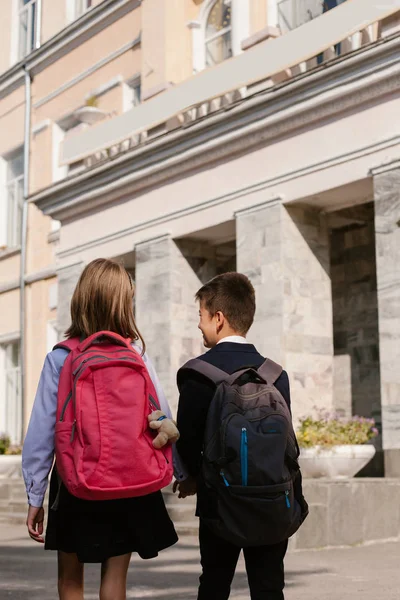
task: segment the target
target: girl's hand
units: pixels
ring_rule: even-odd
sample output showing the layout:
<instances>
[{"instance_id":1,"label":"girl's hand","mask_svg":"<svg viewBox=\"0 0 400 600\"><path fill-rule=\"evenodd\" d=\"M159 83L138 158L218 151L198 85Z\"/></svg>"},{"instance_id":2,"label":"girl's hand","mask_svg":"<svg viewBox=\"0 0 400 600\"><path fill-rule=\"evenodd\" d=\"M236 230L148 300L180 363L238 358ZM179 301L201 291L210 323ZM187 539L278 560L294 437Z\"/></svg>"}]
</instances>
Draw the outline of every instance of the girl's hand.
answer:
<instances>
[{"instance_id":1,"label":"girl's hand","mask_svg":"<svg viewBox=\"0 0 400 600\"><path fill-rule=\"evenodd\" d=\"M29 536L35 541L39 543L44 543L44 539L42 536L44 528L43 521L44 523L44 511L43 507L37 507L29 506L28 510L28 514L26 523L28 530Z\"/></svg>"}]
</instances>

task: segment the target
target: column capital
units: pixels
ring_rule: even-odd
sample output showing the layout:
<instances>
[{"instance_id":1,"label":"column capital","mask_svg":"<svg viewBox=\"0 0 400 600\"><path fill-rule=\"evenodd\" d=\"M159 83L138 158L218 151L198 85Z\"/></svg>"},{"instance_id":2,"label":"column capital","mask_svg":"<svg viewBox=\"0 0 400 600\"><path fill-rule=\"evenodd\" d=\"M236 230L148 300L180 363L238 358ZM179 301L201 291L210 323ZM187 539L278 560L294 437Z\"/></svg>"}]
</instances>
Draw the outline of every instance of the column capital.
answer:
<instances>
[{"instance_id":1,"label":"column capital","mask_svg":"<svg viewBox=\"0 0 400 600\"><path fill-rule=\"evenodd\" d=\"M395 159L397 160L391 160L391 161L370 169L369 174L374 177L375 176L388 172L395 170L400 170L400 159Z\"/></svg>"},{"instance_id":2,"label":"column capital","mask_svg":"<svg viewBox=\"0 0 400 600\"><path fill-rule=\"evenodd\" d=\"M166 234L161 234L158 236L154 236L154 237L143 240L136 243L134 249L142 249L143 247L164 241L172 239L170 233L164 233Z\"/></svg>"}]
</instances>

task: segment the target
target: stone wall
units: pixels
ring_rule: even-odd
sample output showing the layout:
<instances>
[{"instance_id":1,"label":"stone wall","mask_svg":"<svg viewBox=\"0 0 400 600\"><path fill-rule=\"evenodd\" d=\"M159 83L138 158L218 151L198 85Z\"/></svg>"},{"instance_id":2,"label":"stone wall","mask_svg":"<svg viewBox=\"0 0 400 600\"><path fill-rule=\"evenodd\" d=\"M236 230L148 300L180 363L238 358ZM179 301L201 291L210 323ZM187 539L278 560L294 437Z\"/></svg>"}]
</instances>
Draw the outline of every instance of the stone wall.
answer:
<instances>
[{"instance_id":1,"label":"stone wall","mask_svg":"<svg viewBox=\"0 0 400 600\"><path fill-rule=\"evenodd\" d=\"M165 392L173 410L177 408L178 394L176 384L176 372L188 360L204 352L201 333L198 329L198 308L195 302L195 294L201 285L220 272L235 267L235 250L232 244L211 245L206 241L188 239L172 240L168 235L137 245L136 250L136 313L138 326L145 339L148 350L164 388Z\"/></svg>"},{"instance_id":2,"label":"stone wall","mask_svg":"<svg viewBox=\"0 0 400 600\"><path fill-rule=\"evenodd\" d=\"M374 479L364 478L341 481L334 481L326 479L309 479L303 480L304 495L308 502L310 510L310 514L301 528L290 541L290 548L295 550L336 546L348 546L392 539L400 539L400 479Z\"/></svg>"},{"instance_id":3,"label":"stone wall","mask_svg":"<svg viewBox=\"0 0 400 600\"><path fill-rule=\"evenodd\" d=\"M385 453L385 475L400 477L400 161L396 163L383 168L374 175L375 221L377 276L379 323L380 364L383 438L383 446Z\"/></svg>"},{"instance_id":4,"label":"stone wall","mask_svg":"<svg viewBox=\"0 0 400 600\"><path fill-rule=\"evenodd\" d=\"M329 238L326 220L317 210L304 206L285 207L278 201L272 201L237 214L237 258L238 270L248 275L256 290L257 307L255 323L250 331L249 339L267 356L283 365L290 377L293 412L295 419L315 411L315 407L331 409L332 405L333 338L331 286L329 270Z\"/></svg>"},{"instance_id":5,"label":"stone wall","mask_svg":"<svg viewBox=\"0 0 400 600\"><path fill-rule=\"evenodd\" d=\"M372 203L335 213L344 221L348 220L349 224L343 227L333 229L331 233L331 266L335 365L334 408L348 415L355 414L374 418L380 428L381 419L378 316L375 247L374 218L374 207Z\"/></svg>"}]
</instances>

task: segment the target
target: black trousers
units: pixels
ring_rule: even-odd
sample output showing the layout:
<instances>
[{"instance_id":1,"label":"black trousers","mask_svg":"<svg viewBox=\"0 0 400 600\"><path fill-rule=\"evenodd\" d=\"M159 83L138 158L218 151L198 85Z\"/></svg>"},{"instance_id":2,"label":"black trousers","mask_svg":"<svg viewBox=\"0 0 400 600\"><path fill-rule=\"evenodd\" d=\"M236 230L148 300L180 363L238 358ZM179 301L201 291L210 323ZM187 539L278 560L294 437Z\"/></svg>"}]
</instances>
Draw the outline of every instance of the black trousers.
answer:
<instances>
[{"instance_id":1,"label":"black trousers","mask_svg":"<svg viewBox=\"0 0 400 600\"><path fill-rule=\"evenodd\" d=\"M199 535L202 570L198 595L198 600L227 600L230 595L230 590L241 548L224 540L212 532L200 518L200 526ZM285 541L275 545L243 548L247 575L252 600L284 600L283 590L284 586L284 566L283 561L289 542Z\"/></svg>"}]
</instances>

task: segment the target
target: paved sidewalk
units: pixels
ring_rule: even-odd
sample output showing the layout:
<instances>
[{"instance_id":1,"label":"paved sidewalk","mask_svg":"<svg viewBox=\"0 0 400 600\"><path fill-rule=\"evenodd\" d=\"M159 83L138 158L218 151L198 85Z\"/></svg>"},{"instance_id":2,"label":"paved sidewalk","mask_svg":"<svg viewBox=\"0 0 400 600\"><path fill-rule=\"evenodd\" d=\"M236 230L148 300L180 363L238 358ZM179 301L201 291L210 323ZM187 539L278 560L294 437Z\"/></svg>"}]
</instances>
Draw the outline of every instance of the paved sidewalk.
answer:
<instances>
[{"instance_id":1,"label":"paved sidewalk","mask_svg":"<svg viewBox=\"0 0 400 600\"><path fill-rule=\"evenodd\" d=\"M389 543L346 549L295 552L288 555L286 562L286 572L287 584L285 600L362 600L400 600L400 542ZM56 557L54 552L47 552L26 537L24 526L6 527L0 524L0 600L53 600L57 599L56 586ZM153 598L157 600L195 600L197 581L199 572L197 539L187 537L182 539L175 547L160 554L159 558L149 561L133 558L129 573L128 598L142 599ZM97 590L100 569L96 564L86 567L86 581L85 600L98 599ZM241 560L230 597L235 600L249 600L243 564Z\"/></svg>"}]
</instances>

